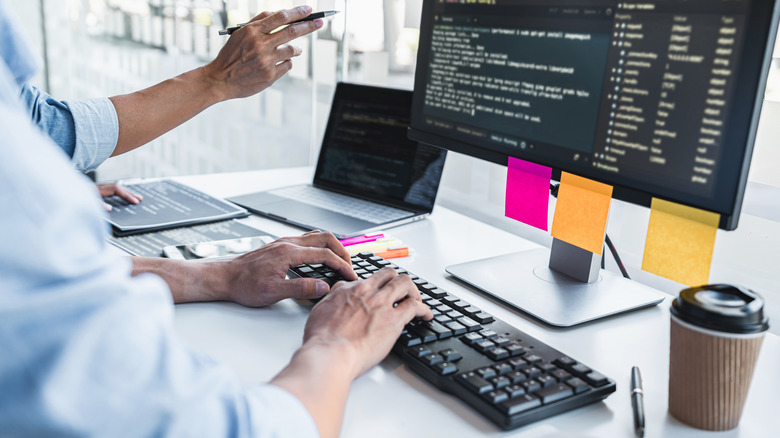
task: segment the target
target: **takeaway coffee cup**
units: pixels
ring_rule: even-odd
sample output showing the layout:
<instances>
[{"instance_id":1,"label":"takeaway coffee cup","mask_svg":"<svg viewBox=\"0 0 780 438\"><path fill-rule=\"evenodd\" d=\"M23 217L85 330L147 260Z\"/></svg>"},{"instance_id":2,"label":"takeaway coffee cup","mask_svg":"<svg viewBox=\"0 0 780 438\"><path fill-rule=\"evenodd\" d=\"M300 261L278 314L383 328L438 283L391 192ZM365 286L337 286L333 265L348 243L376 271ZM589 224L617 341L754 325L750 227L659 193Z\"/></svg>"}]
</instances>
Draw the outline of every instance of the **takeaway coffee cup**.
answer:
<instances>
[{"instance_id":1,"label":"takeaway coffee cup","mask_svg":"<svg viewBox=\"0 0 780 438\"><path fill-rule=\"evenodd\" d=\"M672 416L689 425L701 429L719 431L733 429L738 425L768 322L764 315L764 301L759 295L749 290L728 285L711 285L686 289L673 302L671 310L669 388L669 411Z\"/></svg>"}]
</instances>

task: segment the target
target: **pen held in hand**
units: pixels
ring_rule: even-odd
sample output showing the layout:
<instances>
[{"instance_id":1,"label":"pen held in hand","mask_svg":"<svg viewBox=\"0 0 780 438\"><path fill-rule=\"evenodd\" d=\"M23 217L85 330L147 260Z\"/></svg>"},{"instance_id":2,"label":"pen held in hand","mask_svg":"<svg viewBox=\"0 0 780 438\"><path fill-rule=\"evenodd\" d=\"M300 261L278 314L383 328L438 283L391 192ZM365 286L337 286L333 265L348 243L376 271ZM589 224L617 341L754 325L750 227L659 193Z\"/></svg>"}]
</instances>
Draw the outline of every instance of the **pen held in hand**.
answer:
<instances>
[{"instance_id":1,"label":"pen held in hand","mask_svg":"<svg viewBox=\"0 0 780 438\"><path fill-rule=\"evenodd\" d=\"M318 19L325 18L339 13L339 11L332 10L328 11L315 12L301 19L288 23L288 25ZM251 23L242 23L242 24L222 30L219 31L219 35L229 35Z\"/></svg>"}]
</instances>

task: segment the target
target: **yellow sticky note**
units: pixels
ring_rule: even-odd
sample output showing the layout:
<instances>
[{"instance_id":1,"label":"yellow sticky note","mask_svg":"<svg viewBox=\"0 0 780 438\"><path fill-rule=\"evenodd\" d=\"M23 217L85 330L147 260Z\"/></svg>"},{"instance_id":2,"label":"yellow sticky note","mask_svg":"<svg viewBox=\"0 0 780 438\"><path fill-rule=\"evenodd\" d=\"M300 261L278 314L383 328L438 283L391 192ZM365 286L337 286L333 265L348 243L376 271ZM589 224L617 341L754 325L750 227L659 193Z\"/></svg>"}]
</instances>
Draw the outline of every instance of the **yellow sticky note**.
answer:
<instances>
[{"instance_id":1,"label":"yellow sticky note","mask_svg":"<svg viewBox=\"0 0 780 438\"><path fill-rule=\"evenodd\" d=\"M708 283L709 275L717 228L720 218L718 214L653 198L642 267L643 270L689 286L703 285Z\"/></svg>"},{"instance_id":2,"label":"yellow sticky note","mask_svg":"<svg viewBox=\"0 0 780 438\"><path fill-rule=\"evenodd\" d=\"M563 172L561 180L551 233L553 237L591 252L602 255L604 236L609 210L613 188L611 186Z\"/></svg>"}]
</instances>

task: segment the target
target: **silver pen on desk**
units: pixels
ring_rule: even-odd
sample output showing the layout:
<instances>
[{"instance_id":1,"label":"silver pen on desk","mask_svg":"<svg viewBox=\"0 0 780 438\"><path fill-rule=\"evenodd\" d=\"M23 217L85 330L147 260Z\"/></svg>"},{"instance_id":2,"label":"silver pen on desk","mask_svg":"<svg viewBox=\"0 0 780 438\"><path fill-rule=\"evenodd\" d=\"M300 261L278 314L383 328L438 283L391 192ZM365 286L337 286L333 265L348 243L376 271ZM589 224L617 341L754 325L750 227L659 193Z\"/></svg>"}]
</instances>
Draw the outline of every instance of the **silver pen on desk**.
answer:
<instances>
[{"instance_id":1,"label":"silver pen on desk","mask_svg":"<svg viewBox=\"0 0 780 438\"><path fill-rule=\"evenodd\" d=\"M289 23L287 24L292 24L324 18L325 18L336 14L340 12L335 10L326 11L316 12L312 13L306 17ZM247 25L251 23L244 23L219 31L219 35L229 35Z\"/></svg>"},{"instance_id":2,"label":"silver pen on desk","mask_svg":"<svg viewBox=\"0 0 780 438\"><path fill-rule=\"evenodd\" d=\"M636 435L640 437L644 437L645 422L643 398L642 378L638 367L633 365L631 376L631 396L633 416Z\"/></svg>"}]
</instances>

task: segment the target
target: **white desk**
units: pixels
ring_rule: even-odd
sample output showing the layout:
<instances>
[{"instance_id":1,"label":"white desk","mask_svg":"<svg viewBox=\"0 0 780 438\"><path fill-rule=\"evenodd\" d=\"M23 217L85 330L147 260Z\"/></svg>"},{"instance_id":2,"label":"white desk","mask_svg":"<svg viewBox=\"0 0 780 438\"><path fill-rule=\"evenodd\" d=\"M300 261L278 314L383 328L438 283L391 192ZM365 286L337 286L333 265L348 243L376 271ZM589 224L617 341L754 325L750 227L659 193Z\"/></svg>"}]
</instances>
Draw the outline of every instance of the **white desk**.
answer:
<instances>
[{"instance_id":1,"label":"white desk","mask_svg":"<svg viewBox=\"0 0 780 438\"><path fill-rule=\"evenodd\" d=\"M490 436L557 437L634 437L629 395L630 367L637 364L643 373L648 437L776 437L780 430L780 336L766 335L740 426L735 430L716 434L691 428L673 419L667 412L667 400L670 298L659 306L568 330L552 329L520 315L449 278L443 268L449 264L536 247L532 242L438 206L430 219L391 229L387 232L415 248L414 256L394 260L397 264L466 300L616 380L619 389L604 401L507 432L502 431L462 402L436 389L410 372L393 355L353 383L342 431L343 437ZM283 367L300 344L309 304L289 300L268 308L251 309L227 303L206 303L179 305L176 310L176 327L182 339L197 350L210 354L232 366L245 384L266 382ZM180 181L217 196L230 196L283 185L311 181L311 168L265 171L176 178ZM277 236L300 234L301 230L253 216L247 222Z\"/></svg>"}]
</instances>

